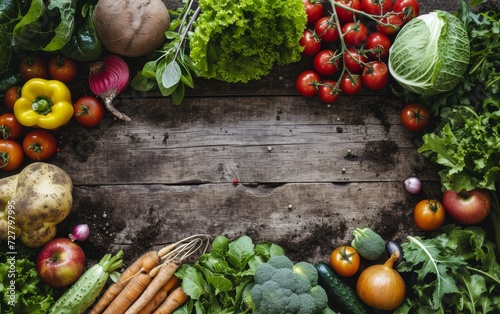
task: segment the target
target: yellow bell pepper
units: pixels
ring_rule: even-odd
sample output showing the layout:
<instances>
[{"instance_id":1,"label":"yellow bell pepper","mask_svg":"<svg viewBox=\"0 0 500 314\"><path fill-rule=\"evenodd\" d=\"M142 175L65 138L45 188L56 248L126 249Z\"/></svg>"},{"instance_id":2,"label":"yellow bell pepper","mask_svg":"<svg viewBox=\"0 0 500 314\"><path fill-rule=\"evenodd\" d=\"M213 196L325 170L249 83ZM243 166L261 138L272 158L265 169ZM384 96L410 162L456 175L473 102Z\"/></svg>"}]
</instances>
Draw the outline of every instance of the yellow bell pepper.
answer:
<instances>
[{"instance_id":1,"label":"yellow bell pepper","mask_svg":"<svg viewBox=\"0 0 500 314\"><path fill-rule=\"evenodd\" d=\"M21 93L21 97L14 103L14 114L19 122L23 125L29 127L38 127L46 129L55 129L68 123L73 116L74 110L71 100L71 92L65 84L56 80L47 80L39 78L33 78L26 82L22 88Z\"/></svg>"}]
</instances>

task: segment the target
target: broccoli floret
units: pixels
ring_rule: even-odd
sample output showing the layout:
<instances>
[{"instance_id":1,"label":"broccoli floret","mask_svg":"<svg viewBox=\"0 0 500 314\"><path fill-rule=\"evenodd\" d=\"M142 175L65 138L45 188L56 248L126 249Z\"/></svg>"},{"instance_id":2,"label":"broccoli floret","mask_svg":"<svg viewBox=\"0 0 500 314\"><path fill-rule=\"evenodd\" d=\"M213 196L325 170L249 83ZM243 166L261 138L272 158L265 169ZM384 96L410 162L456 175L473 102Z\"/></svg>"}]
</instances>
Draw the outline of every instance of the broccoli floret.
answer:
<instances>
[{"instance_id":1,"label":"broccoli floret","mask_svg":"<svg viewBox=\"0 0 500 314\"><path fill-rule=\"evenodd\" d=\"M318 284L318 272L316 268L312 264L307 262L302 261L295 264L292 269L295 273L303 276L307 278L312 286L314 286Z\"/></svg>"},{"instance_id":2,"label":"broccoli floret","mask_svg":"<svg viewBox=\"0 0 500 314\"><path fill-rule=\"evenodd\" d=\"M371 260L375 260L379 258L384 254L385 248L385 242L380 235L375 232L369 228L365 228L361 229L360 228L356 228L353 233L354 238L351 244L356 250L360 256L366 259Z\"/></svg>"},{"instance_id":3,"label":"broccoli floret","mask_svg":"<svg viewBox=\"0 0 500 314\"><path fill-rule=\"evenodd\" d=\"M321 314L327 306L327 301L326 292L316 284L311 286L311 280L317 283L317 272L313 265L314 271L304 262L295 265L286 257L277 256L271 258L267 263L261 264L257 267L254 277L255 281L250 293L253 302L245 302L252 304L254 313L267 314L278 314L282 313L291 314Z\"/></svg>"}]
</instances>

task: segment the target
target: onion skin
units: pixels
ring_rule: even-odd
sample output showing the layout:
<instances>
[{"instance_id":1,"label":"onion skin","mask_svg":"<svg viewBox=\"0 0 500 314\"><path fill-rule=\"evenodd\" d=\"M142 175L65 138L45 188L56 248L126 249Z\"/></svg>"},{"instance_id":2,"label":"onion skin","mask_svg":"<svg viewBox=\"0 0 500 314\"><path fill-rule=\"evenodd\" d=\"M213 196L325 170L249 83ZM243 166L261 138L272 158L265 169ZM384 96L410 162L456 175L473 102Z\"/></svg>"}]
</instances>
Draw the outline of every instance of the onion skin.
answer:
<instances>
[{"instance_id":1,"label":"onion skin","mask_svg":"<svg viewBox=\"0 0 500 314\"><path fill-rule=\"evenodd\" d=\"M404 280L398 272L393 269L393 264L399 257L399 252L394 252L388 260L382 265L373 265L365 269L360 275L357 282L356 290L359 297L364 303L376 309L389 311L397 308L404 300L406 293L406 288Z\"/></svg>"}]
</instances>

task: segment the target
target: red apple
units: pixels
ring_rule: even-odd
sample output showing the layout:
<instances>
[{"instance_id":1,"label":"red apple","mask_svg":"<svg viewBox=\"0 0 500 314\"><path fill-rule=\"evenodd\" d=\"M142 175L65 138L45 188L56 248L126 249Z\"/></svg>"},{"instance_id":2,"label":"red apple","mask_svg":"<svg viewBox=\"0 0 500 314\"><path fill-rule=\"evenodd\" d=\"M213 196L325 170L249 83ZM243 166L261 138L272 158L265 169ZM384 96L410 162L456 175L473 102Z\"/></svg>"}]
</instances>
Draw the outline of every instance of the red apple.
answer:
<instances>
[{"instance_id":1,"label":"red apple","mask_svg":"<svg viewBox=\"0 0 500 314\"><path fill-rule=\"evenodd\" d=\"M36 261L36 269L41 279L47 284L53 287L66 287L76 282L84 272L86 259L83 251L79 245L73 242L68 238L55 238L44 245L44 246L38 254Z\"/></svg>"},{"instance_id":2,"label":"red apple","mask_svg":"<svg viewBox=\"0 0 500 314\"><path fill-rule=\"evenodd\" d=\"M491 210L491 194L486 190L477 188L470 191L463 190L459 192L448 190L444 192L442 202L446 212L460 224L469 225L476 224L484 220Z\"/></svg>"}]
</instances>

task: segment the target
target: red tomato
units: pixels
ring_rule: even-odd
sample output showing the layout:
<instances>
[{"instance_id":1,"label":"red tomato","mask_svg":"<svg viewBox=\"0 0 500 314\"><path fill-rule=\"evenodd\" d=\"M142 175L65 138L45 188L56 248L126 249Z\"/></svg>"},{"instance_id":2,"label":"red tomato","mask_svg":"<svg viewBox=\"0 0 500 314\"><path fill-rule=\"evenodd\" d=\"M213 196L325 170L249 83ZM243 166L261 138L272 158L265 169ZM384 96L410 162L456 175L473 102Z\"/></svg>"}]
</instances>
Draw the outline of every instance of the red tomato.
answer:
<instances>
[{"instance_id":1,"label":"red tomato","mask_svg":"<svg viewBox=\"0 0 500 314\"><path fill-rule=\"evenodd\" d=\"M369 89L374 90L380 90L384 88L387 84L389 79L389 73L388 68L385 62L381 61L372 61L365 66L362 71L361 78L362 78L363 86L365 86Z\"/></svg>"},{"instance_id":2,"label":"red tomato","mask_svg":"<svg viewBox=\"0 0 500 314\"><path fill-rule=\"evenodd\" d=\"M85 126L90 127L97 126L104 117L105 110L104 106L100 100L95 97L91 96L83 96L75 102L74 107L74 116L76 121L81 124Z\"/></svg>"},{"instance_id":3,"label":"red tomato","mask_svg":"<svg viewBox=\"0 0 500 314\"><path fill-rule=\"evenodd\" d=\"M324 16L317 21L314 28L315 33L318 35L323 42L334 42L338 41L340 36L335 23L331 16Z\"/></svg>"},{"instance_id":4,"label":"red tomato","mask_svg":"<svg viewBox=\"0 0 500 314\"><path fill-rule=\"evenodd\" d=\"M37 161L42 161L46 160L51 157L56 153L57 149L57 143L55 137L49 131L41 129L36 130L32 131L25 136L23 140L23 150L26 155L31 159Z\"/></svg>"},{"instance_id":5,"label":"red tomato","mask_svg":"<svg viewBox=\"0 0 500 314\"><path fill-rule=\"evenodd\" d=\"M389 38L385 34L378 32L374 32L376 33L371 33L368 37L366 41L366 46L367 52L370 57L374 59L383 59L389 55L389 50L391 46L391 42Z\"/></svg>"},{"instance_id":6,"label":"red tomato","mask_svg":"<svg viewBox=\"0 0 500 314\"><path fill-rule=\"evenodd\" d=\"M336 13L341 23L345 23L354 21L354 17L358 15L346 9L336 5L335 8ZM361 10L361 5L360 0L336 0L334 1L344 6L346 6L358 11Z\"/></svg>"},{"instance_id":7,"label":"red tomato","mask_svg":"<svg viewBox=\"0 0 500 314\"><path fill-rule=\"evenodd\" d=\"M414 209L413 216L414 214L414 221L416 225L420 230L425 231L432 231L440 228L443 224L446 216L445 209L439 201L431 199L426 199L418 202Z\"/></svg>"},{"instance_id":8,"label":"red tomato","mask_svg":"<svg viewBox=\"0 0 500 314\"><path fill-rule=\"evenodd\" d=\"M19 67L19 72L23 80L27 81L33 78L39 78L48 79L48 71L47 66L43 58L37 55L32 56L24 57L21 61Z\"/></svg>"},{"instance_id":9,"label":"red tomato","mask_svg":"<svg viewBox=\"0 0 500 314\"><path fill-rule=\"evenodd\" d=\"M352 73L360 73L365 63L368 62L368 58L362 53L357 49L353 48L348 48L344 53L344 64L348 71Z\"/></svg>"},{"instance_id":10,"label":"red tomato","mask_svg":"<svg viewBox=\"0 0 500 314\"><path fill-rule=\"evenodd\" d=\"M307 70L300 73L296 81L296 88L300 95L307 97L312 97L317 94L318 86L321 79L319 74L311 70Z\"/></svg>"},{"instance_id":11,"label":"red tomato","mask_svg":"<svg viewBox=\"0 0 500 314\"><path fill-rule=\"evenodd\" d=\"M21 87L19 86L10 86L12 87L8 88L6 92L5 91L4 102L8 109L13 110L14 105L16 101L20 98Z\"/></svg>"},{"instance_id":12,"label":"red tomato","mask_svg":"<svg viewBox=\"0 0 500 314\"><path fill-rule=\"evenodd\" d=\"M419 15L419 11L420 7L418 1L416 0L396 0L393 7L394 11L394 12L398 13L399 17L402 19L403 23L406 23Z\"/></svg>"},{"instance_id":13,"label":"red tomato","mask_svg":"<svg viewBox=\"0 0 500 314\"><path fill-rule=\"evenodd\" d=\"M48 70L49 74L53 79L58 80L62 82L67 83L73 80L77 76L78 68L77 63L72 59L58 55L52 57L49 63Z\"/></svg>"},{"instance_id":14,"label":"red tomato","mask_svg":"<svg viewBox=\"0 0 500 314\"><path fill-rule=\"evenodd\" d=\"M303 33L303 37L299 40L299 45L304 47L304 51L303 49L302 53L304 56L313 56L320 51L321 47L321 41L319 37L312 31L309 29L305 29Z\"/></svg>"},{"instance_id":15,"label":"red tomato","mask_svg":"<svg viewBox=\"0 0 500 314\"><path fill-rule=\"evenodd\" d=\"M398 32L402 26L403 25L403 21L398 15L392 14L390 14L385 17L380 18L376 26L377 31L378 31L387 35L392 35Z\"/></svg>"},{"instance_id":16,"label":"red tomato","mask_svg":"<svg viewBox=\"0 0 500 314\"><path fill-rule=\"evenodd\" d=\"M368 36L368 31L365 25L359 21L357 22L349 22L343 25L341 29L343 34L345 43L350 46L358 47L362 46L365 42Z\"/></svg>"},{"instance_id":17,"label":"red tomato","mask_svg":"<svg viewBox=\"0 0 500 314\"><path fill-rule=\"evenodd\" d=\"M321 82L319 86L318 87L318 96L321 101L327 104L331 104L337 101L337 100L339 96L339 92L336 81L331 80L326 80L322 82Z\"/></svg>"},{"instance_id":18,"label":"red tomato","mask_svg":"<svg viewBox=\"0 0 500 314\"><path fill-rule=\"evenodd\" d=\"M407 104L401 111L400 116L401 122L405 128L411 131L421 131L428 125L429 121L430 114L429 110L426 106L416 103Z\"/></svg>"},{"instance_id":19,"label":"red tomato","mask_svg":"<svg viewBox=\"0 0 500 314\"><path fill-rule=\"evenodd\" d=\"M385 14L386 13L391 11L393 6L392 1L393 0L361 0L361 7L363 11L367 13L372 15L376 15L380 16Z\"/></svg>"},{"instance_id":20,"label":"red tomato","mask_svg":"<svg viewBox=\"0 0 500 314\"><path fill-rule=\"evenodd\" d=\"M23 125L20 124L17 119L13 113L5 113L1 115L0 116L0 135L2 139L16 139L20 137L24 129Z\"/></svg>"},{"instance_id":21,"label":"red tomato","mask_svg":"<svg viewBox=\"0 0 500 314\"><path fill-rule=\"evenodd\" d=\"M19 143L13 140L8 140L2 139L0 142L0 170L7 171L11 171L16 169L23 163L24 157L23 151Z\"/></svg>"},{"instance_id":22,"label":"red tomato","mask_svg":"<svg viewBox=\"0 0 500 314\"><path fill-rule=\"evenodd\" d=\"M342 77L340 81L340 89L344 94L349 95L355 95L360 93L362 89L362 80L359 74L353 74L345 73Z\"/></svg>"},{"instance_id":23,"label":"red tomato","mask_svg":"<svg viewBox=\"0 0 500 314\"><path fill-rule=\"evenodd\" d=\"M351 246L340 246L332 251L330 255L330 264L335 271L340 275L344 277L348 277L352 276L359 270L361 259L356 249Z\"/></svg>"},{"instance_id":24,"label":"red tomato","mask_svg":"<svg viewBox=\"0 0 500 314\"><path fill-rule=\"evenodd\" d=\"M337 55L336 51L331 49L326 49L317 53L313 61L313 66L316 72L322 75L327 76L332 75L338 71L340 66L340 55Z\"/></svg>"},{"instance_id":25,"label":"red tomato","mask_svg":"<svg viewBox=\"0 0 500 314\"><path fill-rule=\"evenodd\" d=\"M313 24L321 18L324 14L324 9L322 4L321 1L317 0L303 0L304 5L307 17L307 24L311 25Z\"/></svg>"}]
</instances>

